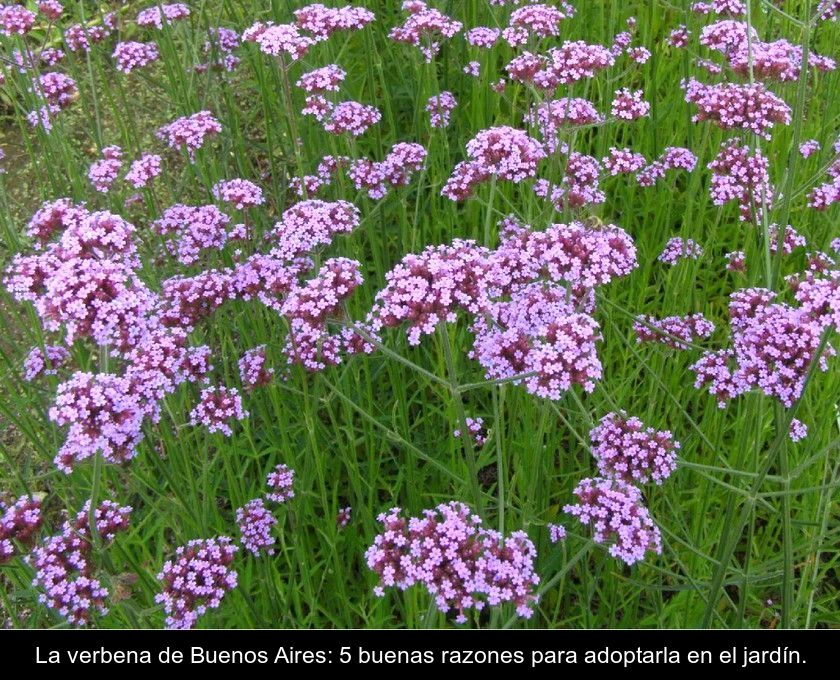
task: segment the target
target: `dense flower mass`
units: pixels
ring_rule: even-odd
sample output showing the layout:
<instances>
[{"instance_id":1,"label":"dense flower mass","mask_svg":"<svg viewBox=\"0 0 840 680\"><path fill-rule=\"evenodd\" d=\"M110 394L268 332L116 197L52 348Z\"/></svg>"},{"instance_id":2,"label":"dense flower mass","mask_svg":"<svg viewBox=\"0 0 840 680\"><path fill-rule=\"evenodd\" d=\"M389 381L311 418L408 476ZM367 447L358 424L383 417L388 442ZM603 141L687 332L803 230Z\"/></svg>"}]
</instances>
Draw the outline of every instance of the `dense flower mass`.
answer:
<instances>
[{"instance_id":1,"label":"dense flower mass","mask_svg":"<svg viewBox=\"0 0 840 680\"><path fill-rule=\"evenodd\" d=\"M579 519L582 524L590 526L593 532L593 539L598 543L610 544L609 551L611 555L630 565L642 560L648 552L661 553L662 547L660 531L643 502L642 493L638 488L619 479L607 478L588 478L582 480L573 491L579 502L564 506L564 511Z\"/></svg>"},{"instance_id":2,"label":"dense flower mass","mask_svg":"<svg viewBox=\"0 0 840 680\"><path fill-rule=\"evenodd\" d=\"M104 373L97 374L78 372L59 386L54 404L49 411L49 418L59 426L69 426L65 440L55 458L55 466L66 473L71 472L74 465L99 453L108 462L120 464L130 460L137 454L137 446L143 438L141 426L145 414L140 400L133 390L131 382L125 377Z\"/></svg>"},{"instance_id":3,"label":"dense flower mass","mask_svg":"<svg viewBox=\"0 0 840 680\"><path fill-rule=\"evenodd\" d=\"M415 0L404 5L409 14L402 25L395 27L390 31L389 36L392 40L418 47L427 62L431 62L440 49L441 41L453 38L462 29L463 24L430 7L420 0Z\"/></svg>"},{"instance_id":4,"label":"dense flower mass","mask_svg":"<svg viewBox=\"0 0 840 680\"><path fill-rule=\"evenodd\" d=\"M161 591L154 600L162 605L166 614L165 626L171 629L191 629L199 618L209 610L219 607L225 594L238 585L238 575L231 565L237 548L226 535L217 538L191 540L186 545L177 548L175 558L166 562L157 577L161 584Z\"/></svg>"},{"instance_id":5,"label":"dense flower mass","mask_svg":"<svg viewBox=\"0 0 840 680\"><path fill-rule=\"evenodd\" d=\"M812 362L821 370L827 370L827 355L834 353L830 345L820 357L816 354L821 342L822 327L810 309L793 307L775 301L775 294L765 289L755 288L736 291L730 298L729 314L732 333L732 349L708 352L691 367L696 375L695 387L706 387L723 407L728 400L754 388L778 400L787 408L800 398Z\"/></svg>"},{"instance_id":6,"label":"dense flower mass","mask_svg":"<svg viewBox=\"0 0 840 680\"><path fill-rule=\"evenodd\" d=\"M692 118L696 122L709 120L724 129L744 129L769 139L771 128L776 124L789 124L791 120L791 109L784 101L766 89L764 84L742 85L730 83L706 86L693 78L684 84L686 101L695 104L700 111Z\"/></svg>"},{"instance_id":7,"label":"dense flower mass","mask_svg":"<svg viewBox=\"0 0 840 680\"><path fill-rule=\"evenodd\" d=\"M659 431L647 426L637 417L628 417L625 412L608 414L602 418L597 426L590 431L590 437L592 444L592 453L596 460L600 474L606 478L615 478L631 484L653 482L660 484L672 474L676 468L676 452L680 447L680 443L674 440L671 431Z\"/></svg>"},{"instance_id":8,"label":"dense flower mass","mask_svg":"<svg viewBox=\"0 0 840 680\"><path fill-rule=\"evenodd\" d=\"M61 533L50 536L34 549L27 560L35 571L32 585L43 592L39 598L42 603L54 610L70 624L80 626L91 622L93 615L107 615L107 599L110 592L95 575L93 556L94 541L91 530L95 529L99 539L106 544L111 542L117 533L127 530L132 508L105 500L91 513L89 500L72 521L64 522Z\"/></svg>"},{"instance_id":9,"label":"dense flower mass","mask_svg":"<svg viewBox=\"0 0 840 680\"><path fill-rule=\"evenodd\" d=\"M377 518L384 528L365 555L368 567L376 573L380 580L374 592L381 596L387 586L405 590L415 585L423 586L431 596L440 612L456 612L456 621L465 623L467 609L481 611L486 606L496 606L506 602L514 603L518 616L531 618L537 598L535 591L540 579L534 570L535 547L524 532L517 531L506 537L485 527L481 519L464 504L453 501L425 511L421 517L402 518L399 507L381 514Z\"/></svg>"}]
</instances>

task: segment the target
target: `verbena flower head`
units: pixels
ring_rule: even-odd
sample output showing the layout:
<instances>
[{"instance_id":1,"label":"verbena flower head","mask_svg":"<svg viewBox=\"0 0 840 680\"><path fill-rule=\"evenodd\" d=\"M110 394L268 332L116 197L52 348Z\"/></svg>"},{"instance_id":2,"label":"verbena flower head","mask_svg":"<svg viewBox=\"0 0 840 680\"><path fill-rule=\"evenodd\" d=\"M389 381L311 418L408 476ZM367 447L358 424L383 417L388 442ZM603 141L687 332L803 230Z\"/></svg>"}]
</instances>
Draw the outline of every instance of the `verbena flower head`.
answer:
<instances>
[{"instance_id":1,"label":"verbena flower head","mask_svg":"<svg viewBox=\"0 0 840 680\"><path fill-rule=\"evenodd\" d=\"M784 101L765 88L761 83L741 85L732 83L705 85L693 78L683 84L686 101L696 105L700 111L691 119L696 122L709 120L724 130L737 129L748 130L767 139L770 139L770 129L777 123L788 125L791 119L791 109Z\"/></svg>"},{"instance_id":2,"label":"verbena flower head","mask_svg":"<svg viewBox=\"0 0 840 680\"><path fill-rule=\"evenodd\" d=\"M806 239L794 229L791 225L787 225L783 232L781 249L783 254L790 255L796 248L807 247ZM779 249L779 228L777 224L770 224L768 230L770 239L769 244L770 251L775 254Z\"/></svg>"},{"instance_id":3,"label":"verbena flower head","mask_svg":"<svg viewBox=\"0 0 840 680\"><path fill-rule=\"evenodd\" d=\"M335 135L348 133L353 137L359 136L381 120L381 113L376 107L353 101L345 101L333 106L322 122L325 131Z\"/></svg>"},{"instance_id":4,"label":"verbena flower head","mask_svg":"<svg viewBox=\"0 0 840 680\"><path fill-rule=\"evenodd\" d=\"M835 352L829 347L822 356L815 356L820 344L823 327L809 309L795 308L783 303L774 302L775 293L764 289L743 289L732 294L729 308L733 348L707 353L690 368L696 373L695 387L708 389L709 393L715 395L720 406L725 406L726 402L751 389L758 389L768 396L777 399L788 409L800 398L812 361L823 371L827 370L827 357Z\"/></svg>"},{"instance_id":5,"label":"verbena flower head","mask_svg":"<svg viewBox=\"0 0 840 680\"><path fill-rule=\"evenodd\" d=\"M293 487L295 471L284 464L278 464L271 473L267 476L267 484L269 491L265 496L269 501L283 504L295 496Z\"/></svg>"},{"instance_id":6,"label":"verbena flower head","mask_svg":"<svg viewBox=\"0 0 840 680\"><path fill-rule=\"evenodd\" d=\"M237 548L226 535L215 538L190 540L185 546L177 548L175 558L166 562L157 577L161 584L161 592L154 597L156 602L162 604L166 615L165 626L170 629L190 629L208 610L218 608L225 594L237 586L237 572L231 567Z\"/></svg>"},{"instance_id":7,"label":"verbena flower head","mask_svg":"<svg viewBox=\"0 0 840 680\"><path fill-rule=\"evenodd\" d=\"M641 491L636 487L621 480L595 477L583 479L573 491L579 502L564 506L564 511L579 519L581 523L590 527L593 532L593 539L596 543L610 544L609 553L630 566L643 559L649 551L658 555L662 552L661 534L644 503Z\"/></svg>"},{"instance_id":8,"label":"verbena flower head","mask_svg":"<svg viewBox=\"0 0 840 680\"><path fill-rule=\"evenodd\" d=\"M413 345L419 344L421 335L433 333L439 323L454 322L458 311L477 314L489 309L488 278L491 273L491 264L487 259L488 251L469 240L455 240L451 245L429 246L421 254L409 254L386 275L386 287L378 292L371 314L374 330L408 324L408 342Z\"/></svg>"},{"instance_id":9,"label":"verbena flower head","mask_svg":"<svg viewBox=\"0 0 840 680\"><path fill-rule=\"evenodd\" d=\"M296 25L305 31L315 36L316 40L325 40L338 31L359 31L375 19L374 13L363 7L346 6L338 8L327 7L319 3L314 3L294 11Z\"/></svg>"},{"instance_id":10,"label":"verbena flower head","mask_svg":"<svg viewBox=\"0 0 840 680\"><path fill-rule=\"evenodd\" d=\"M260 345L260 346L247 350L239 360L238 364L241 382L247 389L251 390L257 387L269 384L273 380L274 374L274 369L266 366L267 359L266 354L266 345Z\"/></svg>"},{"instance_id":11,"label":"verbena flower head","mask_svg":"<svg viewBox=\"0 0 840 680\"><path fill-rule=\"evenodd\" d=\"M549 531L549 539L552 544L554 544L565 540L567 534L566 529L563 525L557 524L548 524L547 527Z\"/></svg>"},{"instance_id":12,"label":"verbena flower head","mask_svg":"<svg viewBox=\"0 0 840 680\"><path fill-rule=\"evenodd\" d=\"M315 248L330 245L335 234L350 233L360 224L360 213L357 207L351 203L343 200L330 202L312 199L295 203L283 213L281 221L275 225L268 237L278 244L272 252L282 259L290 261L299 256L310 252Z\"/></svg>"},{"instance_id":13,"label":"verbena flower head","mask_svg":"<svg viewBox=\"0 0 840 680\"><path fill-rule=\"evenodd\" d=\"M54 460L57 467L68 475L75 465L97 454L101 454L104 460L111 463L122 464L132 459L137 453L137 446L143 438L142 426L144 412L141 401L133 392L131 382L125 377L104 373L96 374L77 372L68 380L59 385L54 404L49 411L50 420L60 426L69 426L65 440Z\"/></svg>"},{"instance_id":14,"label":"verbena flower head","mask_svg":"<svg viewBox=\"0 0 840 680\"><path fill-rule=\"evenodd\" d=\"M752 153L750 148L741 144L740 140L734 139L723 143L716 157L707 165L712 171L710 191L714 205L722 205L731 200L737 201L740 207L740 217L742 221L757 221L763 206L772 207L774 194L769 177L769 161L758 148Z\"/></svg>"},{"instance_id":15,"label":"verbena flower head","mask_svg":"<svg viewBox=\"0 0 840 680\"><path fill-rule=\"evenodd\" d=\"M293 62L302 58L315 43L316 39L302 34L297 26L293 24L278 24L257 22L243 32L241 37L244 41L257 43L260 51L270 56L285 58Z\"/></svg>"},{"instance_id":16,"label":"verbena flower head","mask_svg":"<svg viewBox=\"0 0 840 680\"><path fill-rule=\"evenodd\" d=\"M695 240L678 237L673 237L668 240L665 247L657 259L662 262L674 266L684 259L699 259L703 253L703 249Z\"/></svg>"},{"instance_id":17,"label":"verbena flower head","mask_svg":"<svg viewBox=\"0 0 840 680\"><path fill-rule=\"evenodd\" d=\"M40 0L37 4L39 12L45 16L49 20L55 22L60 18L64 10L64 8L61 3L56 0Z\"/></svg>"},{"instance_id":18,"label":"verbena flower head","mask_svg":"<svg viewBox=\"0 0 840 680\"><path fill-rule=\"evenodd\" d=\"M213 187L213 195L217 200L232 204L239 210L250 207L261 205L265 202L262 190L257 184L245 179L237 178L235 179L218 181Z\"/></svg>"},{"instance_id":19,"label":"verbena flower head","mask_svg":"<svg viewBox=\"0 0 840 680\"><path fill-rule=\"evenodd\" d=\"M631 121L648 115L650 111L650 104L642 99L645 93L641 90L632 91L627 88L623 88L616 91L611 108L611 115L616 118L623 120Z\"/></svg>"},{"instance_id":20,"label":"verbena flower head","mask_svg":"<svg viewBox=\"0 0 840 680\"><path fill-rule=\"evenodd\" d=\"M121 148L117 146L109 146L102 150L103 158L93 163L90 167L88 173L88 177L91 183L96 190L102 193L107 193L116 180L123 165Z\"/></svg>"},{"instance_id":21,"label":"verbena flower head","mask_svg":"<svg viewBox=\"0 0 840 680\"><path fill-rule=\"evenodd\" d=\"M36 346L31 349L24 361L24 379L28 381L32 381L42 376L52 375L56 375L59 369L68 364L70 359L70 353L64 346L45 345L43 349L39 346Z\"/></svg>"},{"instance_id":22,"label":"verbena flower head","mask_svg":"<svg viewBox=\"0 0 840 680\"><path fill-rule=\"evenodd\" d=\"M338 528L342 529L346 528L349 524L351 520L352 511L352 507L347 506L340 509L339 510L336 517L336 523Z\"/></svg>"},{"instance_id":23,"label":"verbena flower head","mask_svg":"<svg viewBox=\"0 0 840 680\"><path fill-rule=\"evenodd\" d=\"M807 437L808 429L806 425L801 421L795 418L791 420L789 427L789 437L794 442L798 442Z\"/></svg>"},{"instance_id":24,"label":"verbena flower head","mask_svg":"<svg viewBox=\"0 0 840 680\"><path fill-rule=\"evenodd\" d=\"M182 149L187 151L191 159L194 159L195 152L203 146L208 137L222 132L222 127L218 120L214 118L211 112L204 110L190 116L182 117L160 128L157 133L157 137L163 140L172 148L177 150Z\"/></svg>"},{"instance_id":25,"label":"verbena flower head","mask_svg":"<svg viewBox=\"0 0 840 680\"><path fill-rule=\"evenodd\" d=\"M9 507L0 502L0 566L19 553L16 544L26 547L32 543L35 535L41 527L43 520L40 500L34 497L25 495L20 497Z\"/></svg>"},{"instance_id":26,"label":"verbena flower head","mask_svg":"<svg viewBox=\"0 0 840 680\"><path fill-rule=\"evenodd\" d=\"M475 27L467 32L465 37L468 43L473 46L485 49L491 48L500 37L501 33L500 29L484 27Z\"/></svg>"},{"instance_id":27,"label":"verbena flower head","mask_svg":"<svg viewBox=\"0 0 840 680\"><path fill-rule=\"evenodd\" d=\"M659 431L647 426L636 416L628 417L625 412L606 414L596 427L591 430L592 453L597 462L599 471L602 477L619 479L627 483L644 484L652 481L659 485L676 470L676 453L680 446L670 431Z\"/></svg>"},{"instance_id":28,"label":"verbena flower head","mask_svg":"<svg viewBox=\"0 0 840 680\"><path fill-rule=\"evenodd\" d=\"M242 405L242 401L237 389L223 386L211 386L202 390L199 402L190 413L190 424L194 426L205 426L210 433L219 432L228 437L232 436L233 432L229 422L233 420L245 420L249 415Z\"/></svg>"},{"instance_id":29,"label":"verbena flower head","mask_svg":"<svg viewBox=\"0 0 840 680\"><path fill-rule=\"evenodd\" d=\"M521 130L506 126L498 126L483 130L467 143L466 148L469 161L477 167L482 174L495 175L499 178L517 183L536 174L538 162L546 156L545 152L541 144Z\"/></svg>"},{"instance_id":30,"label":"verbena flower head","mask_svg":"<svg viewBox=\"0 0 840 680\"><path fill-rule=\"evenodd\" d=\"M73 520L63 524L61 533L49 537L32 551L27 560L35 571L32 586L43 591L39 597L39 601L54 610L71 624L79 626L90 623L94 614L104 615L108 613L107 605L108 591L95 576L92 551L93 545L90 523L89 500ZM94 512L94 523L101 540L106 544L111 542L117 533L127 529L132 508L119 505L111 501L103 501Z\"/></svg>"},{"instance_id":31,"label":"verbena flower head","mask_svg":"<svg viewBox=\"0 0 840 680\"><path fill-rule=\"evenodd\" d=\"M144 42L129 41L118 43L112 55L116 62L116 69L127 74L138 68L141 68L159 59L159 52L156 43L152 42Z\"/></svg>"},{"instance_id":32,"label":"verbena flower head","mask_svg":"<svg viewBox=\"0 0 840 680\"><path fill-rule=\"evenodd\" d=\"M447 16L435 9L429 8L422 2L404 3L404 7L410 14L401 26L395 27L390 31L389 36L392 40L418 47L424 55L426 61L430 62L439 51L441 41L454 37L462 28L462 23Z\"/></svg>"},{"instance_id":33,"label":"verbena flower head","mask_svg":"<svg viewBox=\"0 0 840 680\"><path fill-rule=\"evenodd\" d=\"M821 150L821 144L816 139L811 139L801 143L799 147L799 151L803 158L808 158L815 153Z\"/></svg>"},{"instance_id":34,"label":"verbena flower head","mask_svg":"<svg viewBox=\"0 0 840 680\"><path fill-rule=\"evenodd\" d=\"M20 5L4 5L0 7L0 31L4 35L8 36L19 35L25 35L32 29L37 17L35 13Z\"/></svg>"},{"instance_id":35,"label":"verbena flower head","mask_svg":"<svg viewBox=\"0 0 840 680\"><path fill-rule=\"evenodd\" d=\"M296 85L308 93L320 93L330 91L338 91L341 83L346 78L346 72L334 63L308 72L302 75L298 80Z\"/></svg>"},{"instance_id":36,"label":"verbena flower head","mask_svg":"<svg viewBox=\"0 0 840 680\"><path fill-rule=\"evenodd\" d=\"M135 188L145 188L155 178L161 174L161 156L153 154L144 154L138 159L133 161L124 179Z\"/></svg>"},{"instance_id":37,"label":"verbena flower head","mask_svg":"<svg viewBox=\"0 0 840 680\"><path fill-rule=\"evenodd\" d=\"M253 555L258 556L264 551L269 556L274 554L274 547L275 541L271 534L273 526L277 524L277 520L265 506L264 501L260 498L256 498L236 510L236 519L239 529L242 543Z\"/></svg>"},{"instance_id":38,"label":"verbena flower head","mask_svg":"<svg viewBox=\"0 0 840 680\"><path fill-rule=\"evenodd\" d=\"M439 94L431 97L426 103L425 110L430 113L430 125L435 128L448 127L451 112L456 108L457 103L453 94L448 91L444 91Z\"/></svg>"},{"instance_id":39,"label":"verbena flower head","mask_svg":"<svg viewBox=\"0 0 840 680\"><path fill-rule=\"evenodd\" d=\"M546 151L553 154L559 150L561 146L559 135L561 129L567 126L574 126L593 125L603 122L604 118L598 112L590 101L582 98L564 98L534 104L524 118L524 123L538 128L543 139Z\"/></svg>"},{"instance_id":40,"label":"verbena flower head","mask_svg":"<svg viewBox=\"0 0 840 680\"><path fill-rule=\"evenodd\" d=\"M152 223L153 230L163 236L173 236L175 240L171 250L182 264L189 265L197 262L203 250L217 250L224 247L228 239L228 226L231 220L229 216L219 210L215 205L191 206L177 204L166 209L160 218Z\"/></svg>"},{"instance_id":41,"label":"verbena flower head","mask_svg":"<svg viewBox=\"0 0 840 680\"><path fill-rule=\"evenodd\" d=\"M611 147L609 151L609 155L602 159L602 164L612 176L623 174L635 173L643 169L647 164L646 158L641 154L634 152L628 148L619 149L615 147Z\"/></svg>"},{"instance_id":42,"label":"verbena flower head","mask_svg":"<svg viewBox=\"0 0 840 680\"><path fill-rule=\"evenodd\" d=\"M701 314L697 313L683 316L671 316L660 319L650 316L641 315L634 321L633 328L637 338L637 342L657 342L673 348L682 350L689 349L690 345L696 341L710 337L714 330L714 324L709 321Z\"/></svg>"},{"instance_id":43,"label":"verbena flower head","mask_svg":"<svg viewBox=\"0 0 840 680\"><path fill-rule=\"evenodd\" d=\"M508 43L514 47L527 41L530 35L541 38L558 37L560 33L560 25L562 21L574 15L574 7L563 1L558 7L545 4L531 4L514 10L511 14L508 28L503 31L503 35Z\"/></svg>"},{"instance_id":44,"label":"verbena flower head","mask_svg":"<svg viewBox=\"0 0 840 680\"><path fill-rule=\"evenodd\" d=\"M176 21L187 19L190 15L190 8L184 3L176 3L170 4L156 5L143 10L138 13L136 20L138 26L162 29L165 24L170 24Z\"/></svg>"},{"instance_id":45,"label":"verbena flower head","mask_svg":"<svg viewBox=\"0 0 840 680\"><path fill-rule=\"evenodd\" d=\"M289 332L283 349L289 363L298 364L311 371L321 371L328 365L335 365L341 362L342 337L328 332L327 320L341 315L341 305L363 281L360 271L362 263L346 258L331 258L325 262L314 278L290 291L280 311L289 323Z\"/></svg>"},{"instance_id":46,"label":"verbena flower head","mask_svg":"<svg viewBox=\"0 0 840 680\"><path fill-rule=\"evenodd\" d=\"M540 580L534 569L535 547L523 531L514 532L507 537L485 527L481 519L462 503L452 501L424 511L421 517L402 518L399 507L377 516L384 529L365 553L367 565L380 578L374 593L383 597L385 588L392 587L404 590L416 585L422 586L432 597L438 609L445 613L456 612L456 622L466 622L465 612L471 609L480 611L487 606L497 606L507 602L513 603L519 616L530 618L537 599L535 590Z\"/></svg>"}]
</instances>

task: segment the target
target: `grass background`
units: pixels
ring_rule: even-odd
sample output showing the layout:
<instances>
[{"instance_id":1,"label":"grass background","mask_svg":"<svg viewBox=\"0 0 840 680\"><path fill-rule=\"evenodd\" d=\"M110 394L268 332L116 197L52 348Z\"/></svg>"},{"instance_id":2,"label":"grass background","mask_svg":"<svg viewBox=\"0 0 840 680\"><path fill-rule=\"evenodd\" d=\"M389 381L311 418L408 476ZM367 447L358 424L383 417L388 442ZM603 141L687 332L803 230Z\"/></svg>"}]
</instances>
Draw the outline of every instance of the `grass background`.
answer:
<instances>
[{"instance_id":1,"label":"grass background","mask_svg":"<svg viewBox=\"0 0 840 680\"><path fill-rule=\"evenodd\" d=\"M638 247L639 269L598 292L604 378L591 396L574 390L558 403L537 399L512 385L464 390L466 415L483 417L492 434L479 454L479 485L471 480L463 443L450 434L458 425L458 409L448 388L380 352L310 376L298 371L246 397L250 417L229 440L186 425L199 390L188 384L167 400L160 425L147 425L139 456L125 469L103 465L97 493L133 506L132 525L99 560L100 577L113 593L111 612L95 622L100 627L162 626L155 575L177 546L197 538L236 533L234 509L263 493L265 474L281 461L296 469L296 498L278 512L278 553L272 558L237 555L240 586L200 621L200 627L414 627L451 625L418 589L377 598L362 554L378 531L375 515L397 504L412 514L454 498L481 507L486 522L506 532L525 528L538 547L543 596L533 620L521 621L506 607L470 620L470 626L631 627L840 627L840 511L837 401L840 383L835 366L812 377L796 415L810 426L808 439L789 443L784 425L790 417L763 395L747 394L720 411L711 397L694 389L689 365L698 355L634 342L632 316L702 312L719 325L708 346L717 348L727 341L726 305L731 291L767 281L761 229L738 222L736 206L714 207L709 198L707 165L728 133L693 123L678 82L689 75L711 81L694 66L699 29L710 20L688 12L688 2L577 2L577 15L563 25L564 37L609 45L631 15L637 18L635 42L653 51L645 66L619 58L616 67L561 94L589 97L604 112L618 87L643 88L653 107L649 118L630 124L614 123L569 134L572 147L601 158L610 146L629 146L653 159L668 145L690 147L700 159L695 173L677 172L652 189L623 176L606 180L607 201L583 215L622 226ZM366 283L349 302L352 315L362 317L391 267L407 253L460 236L484 241L485 225L513 212L538 228L578 216L552 213L524 185L498 184L491 201L488 184L463 205L438 195L469 138L488 125L520 125L534 93L513 83L500 95L490 89L514 53L501 42L490 52L468 47L461 36L445 44L434 64L424 64L417 49L387 40L387 31L404 19L397 1L353 3L376 11L377 21L362 32L336 35L289 69L290 82L309 69L336 62L349 73L341 95L380 107L383 121L357 140L330 137L312 120L299 117L303 93L288 86L278 65L250 44L241 47L242 66L233 74L195 74L208 26L242 29L259 19L287 22L301 2L191 2L192 19L157 32L140 31L129 22L144 5L115 3L125 20L119 39L157 39L163 60L126 77L113 69L111 39L88 54L70 54L60 67L76 78L82 96L49 136L29 129L21 116L32 107L25 77L9 71L2 95L7 174L2 179L3 260L26 247L22 228L40 201L65 196L126 215L143 237L144 277L155 288L164 277L230 263L231 252L218 253L194 268L154 260L150 223L172 202L212 202L209 188L219 178L242 176L265 187L269 205L246 214L259 234L292 202L287 180L300 172L313 173L322 154L335 153L381 159L397 141L419 141L430 150L426 170L379 202L370 200L339 179L323 196L354 201L362 211L363 225L328 250L363 262ZM595 472L587 431L606 412L621 407L655 428L672 430L682 445L679 470L663 485L644 492L663 537L664 553L628 569L590 541L586 530L561 512L578 480ZM95 487L92 464L64 476L51 462L63 436L46 415L59 378L33 386L22 382L22 361L31 346L45 341L32 308L1 294L0 491L44 493L49 525L58 525L62 509L78 510ZM795 125L777 128L762 148L771 160L772 179L788 195L769 216L793 224L816 250L837 236L837 208L821 214L805 208L805 194L830 157L840 124L836 73L771 87L794 108ZM237 359L244 350L264 342L280 367L283 321L257 303L229 303L194 333L195 343L213 346L213 383L239 386ZM131 209L121 205L129 192L96 195L86 181L87 165L109 144L120 144L130 159L145 150L165 154L165 177ZM751 2L751 20L765 41L784 36L829 56L838 55L836 24L801 25L814 2ZM29 569L18 559L0 568L0 614L12 627L62 626L61 619L38 604ZM190 164L153 138L158 126L205 107L219 117L225 131ZM399 329L385 334L387 348L448 381L440 334L411 349ZM470 26L505 26L509 10L473 0L429 3ZM483 373L466 355L472 341L464 321L448 327L458 384L480 383ZM698 240L706 250L702 259L669 268L655 258L673 234ZM423 104L441 90L451 90L460 104L446 130L431 130ZM689 50L667 48L663 38L680 22L695 32ZM66 2L78 20L97 21L109 3ZM102 370L99 354L79 342L72 350L76 367ZM738 248L747 252L748 274L726 273L722 254ZM808 137L822 141L824 151L804 161L791 151ZM545 526L565 522L570 537L552 546ZM353 506L353 522L342 532L334 523L338 509ZM804 268L804 252L782 261L782 275ZM482 63L482 78L468 78L460 69L473 58ZM5 39L7 57L20 39Z\"/></svg>"}]
</instances>

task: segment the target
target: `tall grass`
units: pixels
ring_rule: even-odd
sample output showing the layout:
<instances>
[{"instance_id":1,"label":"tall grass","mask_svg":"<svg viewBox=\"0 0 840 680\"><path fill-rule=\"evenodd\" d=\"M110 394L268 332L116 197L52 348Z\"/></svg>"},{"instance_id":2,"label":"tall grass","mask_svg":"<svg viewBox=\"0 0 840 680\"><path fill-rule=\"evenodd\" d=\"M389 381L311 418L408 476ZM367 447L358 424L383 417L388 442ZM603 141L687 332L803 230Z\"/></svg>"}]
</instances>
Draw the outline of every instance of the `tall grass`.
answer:
<instances>
[{"instance_id":1,"label":"tall grass","mask_svg":"<svg viewBox=\"0 0 840 680\"><path fill-rule=\"evenodd\" d=\"M465 355L472 342L466 322L444 326L413 348L399 330L385 333L381 350L312 375L293 367L288 378L246 395L250 416L229 439L186 424L199 390L187 384L166 400L161 423L147 426L139 456L124 468L88 462L66 476L51 465L63 434L46 417L59 377L34 386L22 381L21 361L31 347L47 342L33 310L2 294L0 492L44 494L49 525L57 525L63 508L75 513L91 496L133 505L132 524L96 566L114 598L100 627L161 626L156 573L177 547L194 538L235 533L234 510L263 493L266 474L281 462L296 470L296 499L279 509L275 557L237 556L239 586L200 621L204 627L414 627L451 625L417 589L376 598L363 555L379 529L375 516L395 505L414 513L454 498L468 503L499 531L525 530L538 547L541 598L535 617L524 622L507 609L471 620L471 626L628 627L840 627L840 456L839 374L812 371L802 400L786 411L761 394L746 394L723 409L693 385L692 354L635 342L632 318L702 312L719 326L708 346L719 346L726 338L728 294L747 285L782 287L782 277L805 267L804 253L770 258L766 223L793 224L815 251L837 236L837 208L821 213L805 207L805 194L830 159L840 120L837 70L772 87L795 109L792 126L778 126L762 148L781 196L759 228L738 222L737 206L714 207L708 193L708 163L729 133L693 122L678 82L695 71L692 52L666 47L664 39L679 22L698 32L706 20L688 11L688 2L577 2L577 15L564 25L565 36L609 45L631 15L638 19L637 39L654 53L646 65L615 69L567 88L565 96L588 96L604 112L618 87L642 88L653 106L649 117L633 123L610 123L572 133L569 145L601 158L611 146L629 146L653 159L667 146L688 146L699 156L698 168L646 189L623 175L606 181L607 201L584 214L627 229L638 247L639 268L597 293L604 377L591 395L572 389L561 401L540 400L513 384L488 385L479 366ZM311 172L325 153L382 158L396 141L418 141L429 149L426 168L408 185L375 202L342 180L327 188L326 197L348 199L361 208L362 224L354 234L336 239L329 253L362 261L366 284L349 302L349 316L362 319L390 268L406 254L459 237L496 245L496 222L511 212L539 228L576 217L552 212L523 184L489 183L461 205L440 196L440 189L474 133L492 125L518 125L535 93L513 82L499 95L490 89L514 53L504 43L482 52L457 38L429 65L416 49L387 40L387 29L403 20L398 2L355 2L376 11L377 22L360 32L338 34L285 71L249 43L241 47L242 66L233 73L194 73L209 26L243 28L260 19L286 23L301 2L191 2L192 18L154 33L163 59L128 76L115 72L108 42L61 64L80 84L80 101L46 134L23 120L35 103L28 77L7 67L1 137L9 155L0 191L4 261L27 246L23 226L40 201L64 196L125 214L142 235L143 277L153 285L185 268L156 261L150 223L171 203L210 203L212 183L228 177L247 177L264 186L269 204L241 215L262 235L293 200L288 180ZM659 429L670 429L681 443L678 471L664 484L646 489L646 499L663 536L664 553L627 569L561 511L578 479L595 474L587 432L604 413L621 408ZM153 133L161 124L201 109L212 110L224 131L192 164L173 153L165 155L165 179L126 210L127 187L98 196L87 183L87 167L105 145L118 144L131 156L162 148ZM213 347L214 383L238 386L237 358L248 348L265 343L274 362L282 366L283 319L259 304L227 304L195 333L195 341ZM382 122L357 140L328 136L310 119L299 116L304 94L287 83L309 69L336 62L349 72L341 94L381 108ZM780 4L752 2L748 20L764 39L787 38L823 55L837 55L837 25L810 21L814 2L791 0ZM30 568L18 559L0 567L0 612L16 627L62 626L61 618L39 604ZM429 3L472 26L503 26L508 11L479 0ZM655 258L673 235L696 239L706 249L702 259L668 268ZM424 102L442 90L452 90L459 104L447 129L430 128ZM491 438L479 449L451 434L469 416L482 416ZM74 364L84 370L106 370L103 357L80 341L72 348ZM67 2L77 21L100 21L104 3ZM118 11L126 19L120 39L152 39L131 24L137 8L132 2ZM724 272L723 254L736 249L747 253L747 274ZM794 445L786 434L793 416L809 423L808 439ZM39 35L4 39L4 55L34 47ZM809 137L823 142L822 153L800 159L797 145ZM567 540L550 544L546 524L566 523ZM340 508L353 506L353 522L343 531L334 521ZM481 63L482 76L474 80L460 71L473 58Z\"/></svg>"}]
</instances>

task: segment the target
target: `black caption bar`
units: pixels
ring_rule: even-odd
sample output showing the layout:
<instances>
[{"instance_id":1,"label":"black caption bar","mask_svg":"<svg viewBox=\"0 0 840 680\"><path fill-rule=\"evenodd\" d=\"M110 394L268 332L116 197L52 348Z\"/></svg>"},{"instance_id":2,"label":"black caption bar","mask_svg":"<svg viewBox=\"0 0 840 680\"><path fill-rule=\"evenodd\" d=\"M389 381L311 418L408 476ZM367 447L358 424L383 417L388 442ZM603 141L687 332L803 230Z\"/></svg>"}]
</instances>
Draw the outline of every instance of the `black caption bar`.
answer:
<instances>
[{"instance_id":1,"label":"black caption bar","mask_svg":"<svg viewBox=\"0 0 840 680\"><path fill-rule=\"evenodd\" d=\"M433 668L491 666L551 670L600 667L644 669L652 666L721 668L752 672L763 666L801 667L817 669L835 661L840 631L746 631L594 630L478 631L470 630L414 631L316 630L202 631L3 631L0 635L6 661L22 666L44 669L51 667L131 665L149 667L195 666L356 667L370 669L413 665Z\"/></svg>"}]
</instances>

